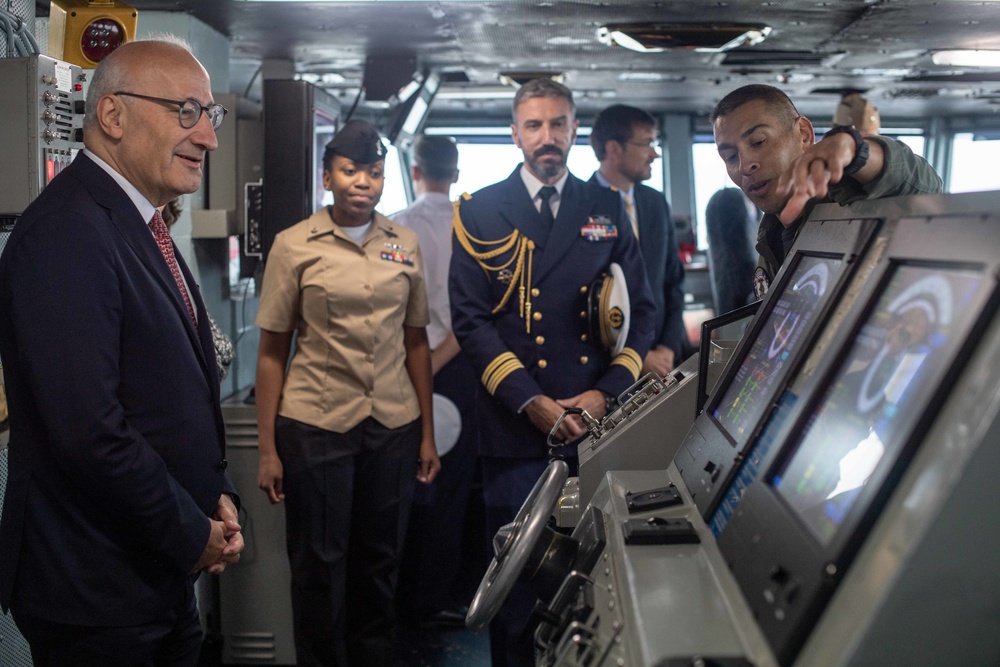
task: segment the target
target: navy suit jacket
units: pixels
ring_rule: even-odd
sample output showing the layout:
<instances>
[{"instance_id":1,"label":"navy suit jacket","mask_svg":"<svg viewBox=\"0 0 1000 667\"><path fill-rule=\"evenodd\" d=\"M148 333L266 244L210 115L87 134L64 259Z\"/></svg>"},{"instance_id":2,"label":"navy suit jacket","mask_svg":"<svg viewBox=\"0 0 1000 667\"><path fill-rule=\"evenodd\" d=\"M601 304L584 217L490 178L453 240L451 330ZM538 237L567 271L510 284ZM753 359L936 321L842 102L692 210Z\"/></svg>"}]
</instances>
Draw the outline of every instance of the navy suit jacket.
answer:
<instances>
[{"instance_id":1,"label":"navy suit jacket","mask_svg":"<svg viewBox=\"0 0 1000 667\"><path fill-rule=\"evenodd\" d=\"M547 455L546 438L520 410L529 399L541 393L555 399L569 398L591 389L599 389L616 396L634 383L652 340L654 309L636 240L628 223L622 225L620 196L605 188L595 187L569 175L561 195L558 213L550 234L544 234L540 217L520 176L520 165L507 179L461 199L458 219L470 236L486 244L473 243L477 252L498 248L490 244L515 232L535 242L530 266L532 313L530 324L520 312L517 288L501 311L492 313L511 283L495 271L485 271L460 243L454 244L449 276L449 287L453 329L480 382L476 410L480 454L489 456L538 459ZM611 261L620 263L630 289L631 321L625 350L615 357L587 334L585 312L589 284L609 268ZM496 267L512 259L510 271L517 265L511 249L487 261Z\"/></svg>"},{"instance_id":2,"label":"navy suit jacket","mask_svg":"<svg viewBox=\"0 0 1000 667\"><path fill-rule=\"evenodd\" d=\"M234 490L224 470L224 435L216 364L207 314L194 279L178 253L177 258L189 286L200 324L195 328L150 231L126 193L97 165L82 153L43 192L17 222L0 259L0 346L10 410L9 474L0 529L0 606L54 622L84 625L131 625L149 622L176 605L208 540L211 516L222 493Z\"/></svg>"},{"instance_id":3,"label":"navy suit jacket","mask_svg":"<svg viewBox=\"0 0 1000 667\"><path fill-rule=\"evenodd\" d=\"M671 217L669 205L661 192L648 186L635 184L633 194L639 226L639 244L656 309L656 321L653 347L664 346L672 349L675 355L675 367L682 361L688 343L683 321L684 301L683 283L684 272L677 248L675 228ZM589 182L600 185L595 176Z\"/></svg>"}]
</instances>

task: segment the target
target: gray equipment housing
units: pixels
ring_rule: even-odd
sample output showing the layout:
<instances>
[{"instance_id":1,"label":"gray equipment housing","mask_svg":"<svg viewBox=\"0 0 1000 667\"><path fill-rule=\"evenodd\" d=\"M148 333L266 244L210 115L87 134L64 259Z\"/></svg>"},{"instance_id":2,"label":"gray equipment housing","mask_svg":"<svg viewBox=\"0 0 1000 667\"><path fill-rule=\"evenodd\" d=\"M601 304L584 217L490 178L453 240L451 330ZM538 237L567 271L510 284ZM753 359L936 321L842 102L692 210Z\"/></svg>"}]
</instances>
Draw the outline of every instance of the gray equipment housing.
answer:
<instances>
[{"instance_id":1,"label":"gray equipment housing","mask_svg":"<svg viewBox=\"0 0 1000 667\"><path fill-rule=\"evenodd\" d=\"M85 110L84 74L81 68L43 55L33 55L26 58L0 58L0 88L12 103L4 105L0 125L0 144L6 148L6 158L0 164L0 218L10 219L19 216L61 169L68 165L82 147L82 121Z\"/></svg>"},{"instance_id":2,"label":"gray equipment housing","mask_svg":"<svg viewBox=\"0 0 1000 667\"><path fill-rule=\"evenodd\" d=\"M816 665L901 664L1000 664L1000 563L994 546L1000 543L1000 517L996 512L995 475L1000 463L1000 318L994 307L969 356L956 364L948 393L918 437L914 454L888 491L874 522L860 532L861 546L796 654L780 661L747 603L756 592L742 589L673 463L667 470L609 472L603 478L573 535L582 549L599 549L596 566L568 575L535 633L538 665L681 665L700 664ZM840 218L882 216L889 222L910 216L1000 211L1000 192L965 195L935 195L862 203L843 210L833 205L817 207L814 217ZM630 510L629 503L638 493L668 489L672 484L680 503L648 510ZM819 361L807 358L806 369ZM821 345L819 355L832 353Z\"/></svg>"}]
</instances>

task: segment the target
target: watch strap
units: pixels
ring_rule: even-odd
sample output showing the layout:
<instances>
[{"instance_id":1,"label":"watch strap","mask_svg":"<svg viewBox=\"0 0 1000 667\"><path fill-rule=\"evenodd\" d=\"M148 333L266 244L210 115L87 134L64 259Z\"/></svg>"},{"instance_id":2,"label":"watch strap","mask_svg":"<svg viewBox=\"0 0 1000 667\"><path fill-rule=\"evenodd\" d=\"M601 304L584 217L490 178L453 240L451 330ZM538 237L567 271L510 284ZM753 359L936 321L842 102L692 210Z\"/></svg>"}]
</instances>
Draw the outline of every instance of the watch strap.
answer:
<instances>
[{"instance_id":1,"label":"watch strap","mask_svg":"<svg viewBox=\"0 0 1000 667\"><path fill-rule=\"evenodd\" d=\"M835 126L823 135L825 139L836 134L844 133L850 134L855 141L855 155L853 160L843 170L843 175L851 175L862 169L867 163L869 156L869 146L861 134L854 126L846 125Z\"/></svg>"}]
</instances>

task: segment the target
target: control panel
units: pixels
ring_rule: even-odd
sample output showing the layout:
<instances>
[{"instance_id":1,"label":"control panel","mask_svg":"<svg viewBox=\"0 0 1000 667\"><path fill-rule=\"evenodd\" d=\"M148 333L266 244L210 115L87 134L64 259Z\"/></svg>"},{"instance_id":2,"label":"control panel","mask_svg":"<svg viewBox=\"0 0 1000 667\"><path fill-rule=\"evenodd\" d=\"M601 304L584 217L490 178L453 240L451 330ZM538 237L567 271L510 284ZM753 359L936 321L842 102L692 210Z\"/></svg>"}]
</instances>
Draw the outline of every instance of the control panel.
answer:
<instances>
[{"instance_id":1,"label":"control panel","mask_svg":"<svg viewBox=\"0 0 1000 667\"><path fill-rule=\"evenodd\" d=\"M0 87L9 101L0 111L0 143L7 148L7 159L0 163L0 181L5 185L0 191L0 220L8 227L83 147L82 124L86 109L85 96L86 75L80 67L42 55L33 55L26 58L0 58Z\"/></svg>"}]
</instances>

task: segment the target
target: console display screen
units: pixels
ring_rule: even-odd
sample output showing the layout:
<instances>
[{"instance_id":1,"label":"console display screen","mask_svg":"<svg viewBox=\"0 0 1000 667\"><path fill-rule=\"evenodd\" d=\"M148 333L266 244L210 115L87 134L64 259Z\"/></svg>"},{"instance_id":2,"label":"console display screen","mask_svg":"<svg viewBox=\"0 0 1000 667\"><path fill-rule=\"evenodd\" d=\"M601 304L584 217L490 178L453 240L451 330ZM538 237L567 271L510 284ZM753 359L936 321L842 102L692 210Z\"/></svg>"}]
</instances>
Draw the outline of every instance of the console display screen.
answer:
<instances>
[{"instance_id":1,"label":"console display screen","mask_svg":"<svg viewBox=\"0 0 1000 667\"><path fill-rule=\"evenodd\" d=\"M881 293L876 304L863 323L808 423L796 449L778 474L770 479L773 486L823 546L831 541L881 459L896 456L904 441L900 427L927 407L913 398L924 387L940 382L947 360L963 341L978 310L969 306L982 280L982 273L966 270L948 270L916 265L898 267Z\"/></svg>"},{"instance_id":2,"label":"console display screen","mask_svg":"<svg viewBox=\"0 0 1000 667\"><path fill-rule=\"evenodd\" d=\"M776 382L787 372L788 360L817 310L818 303L833 287L835 272L842 263L840 259L803 256L794 271L783 293L769 313L753 345L712 414L717 421L731 436L738 439L754 428Z\"/></svg>"}]
</instances>

